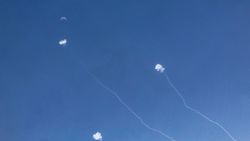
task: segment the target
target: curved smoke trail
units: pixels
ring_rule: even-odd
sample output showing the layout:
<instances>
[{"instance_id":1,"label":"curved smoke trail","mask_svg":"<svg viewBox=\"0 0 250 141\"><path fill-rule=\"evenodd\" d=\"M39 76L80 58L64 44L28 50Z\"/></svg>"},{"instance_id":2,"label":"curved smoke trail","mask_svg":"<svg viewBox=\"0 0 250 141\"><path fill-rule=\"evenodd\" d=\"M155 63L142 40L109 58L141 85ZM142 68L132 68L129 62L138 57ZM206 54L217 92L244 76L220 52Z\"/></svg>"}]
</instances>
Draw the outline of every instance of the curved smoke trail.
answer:
<instances>
[{"instance_id":1,"label":"curved smoke trail","mask_svg":"<svg viewBox=\"0 0 250 141\"><path fill-rule=\"evenodd\" d=\"M236 141L237 141L231 134L228 130L219 123L211 119L199 111L189 106L186 101L184 97L175 86L171 81L168 76L167 73L164 73L164 75L170 85L174 90L178 96L179 96L183 103L184 107L195 113L199 115L211 123L212 123L224 131L228 136L231 140Z\"/></svg>"},{"instance_id":2,"label":"curved smoke trail","mask_svg":"<svg viewBox=\"0 0 250 141\"><path fill-rule=\"evenodd\" d=\"M141 117L126 104L117 93L118 92L116 92L107 86L101 81L93 74L87 71L96 81L99 85L108 91L114 96L115 96L118 101L132 114L135 118L139 120L142 125L149 130L159 134L171 141L177 141L174 138L164 133L158 129L156 129L147 124Z\"/></svg>"}]
</instances>

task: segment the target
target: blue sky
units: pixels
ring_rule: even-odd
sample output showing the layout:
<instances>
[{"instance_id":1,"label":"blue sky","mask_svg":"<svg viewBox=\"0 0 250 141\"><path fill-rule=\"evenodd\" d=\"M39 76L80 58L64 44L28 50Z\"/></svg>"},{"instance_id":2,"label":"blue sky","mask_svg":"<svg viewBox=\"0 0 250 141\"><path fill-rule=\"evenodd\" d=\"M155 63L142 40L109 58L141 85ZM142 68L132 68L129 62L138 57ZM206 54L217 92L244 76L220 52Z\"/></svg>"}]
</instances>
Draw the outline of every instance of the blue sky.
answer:
<instances>
[{"instance_id":1,"label":"blue sky","mask_svg":"<svg viewBox=\"0 0 250 141\"><path fill-rule=\"evenodd\" d=\"M244 0L217 0L201 1L197 0L189 1L184 0L172 1L168 0L144 1L133 0L121 1L56 0L32 1L2 0L0 7L0 37L1 41L0 52L0 140L5 141L92 141L92 134L98 131L102 132L104 141L167 141L163 137L144 128L137 119L122 106L116 98L103 88L87 73L86 69L95 75L106 85L116 91L125 102L152 127L159 129L173 137L178 141L232 141L229 137L221 130L198 115L191 112L184 107L181 100L170 86L162 74L154 71L154 65L159 62L166 67L166 71L172 81L186 99L187 103L221 124L239 141L249 141L250 135L250 62L250 16L250 1ZM59 46L58 41L66 37L69 41L66 47ZM68 22L60 21L60 16L67 16Z\"/></svg>"}]
</instances>

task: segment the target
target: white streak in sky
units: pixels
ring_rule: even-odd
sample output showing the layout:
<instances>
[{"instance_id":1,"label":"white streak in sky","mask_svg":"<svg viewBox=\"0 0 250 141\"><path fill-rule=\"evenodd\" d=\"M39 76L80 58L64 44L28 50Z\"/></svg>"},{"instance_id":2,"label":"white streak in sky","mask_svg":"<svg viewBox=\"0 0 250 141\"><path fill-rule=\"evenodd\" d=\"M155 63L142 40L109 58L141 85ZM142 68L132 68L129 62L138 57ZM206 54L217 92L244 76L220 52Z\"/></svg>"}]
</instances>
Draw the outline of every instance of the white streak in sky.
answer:
<instances>
[{"instance_id":1,"label":"white streak in sky","mask_svg":"<svg viewBox=\"0 0 250 141\"><path fill-rule=\"evenodd\" d=\"M101 81L93 74L89 72L88 72L96 81L98 84L109 92L114 96L116 97L116 98L120 103L121 104L137 119L138 119L143 126L149 130L159 134L166 138L167 139L171 141L177 141L174 138L164 133L158 129L156 129L147 124L140 116L125 103L117 93L118 92L116 92L107 86Z\"/></svg>"},{"instance_id":2,"label":"white streak in sky","mask_svg":"<svg viewBox=\"0 0 250 141\"><path fill-rule=\"evenodd\" d=\"M211 123L215 125L224 131L232 141L237 141L231 134L228 130L219 123L211 119L199 111L189 106L186 101L184 97L175 86L171 81L168 76L166 72L164 75L170 85L174 90L178 96L179 96L183 103L184 107L185 107L191 111L199 115Z\"/></svg>"}]
</instances>

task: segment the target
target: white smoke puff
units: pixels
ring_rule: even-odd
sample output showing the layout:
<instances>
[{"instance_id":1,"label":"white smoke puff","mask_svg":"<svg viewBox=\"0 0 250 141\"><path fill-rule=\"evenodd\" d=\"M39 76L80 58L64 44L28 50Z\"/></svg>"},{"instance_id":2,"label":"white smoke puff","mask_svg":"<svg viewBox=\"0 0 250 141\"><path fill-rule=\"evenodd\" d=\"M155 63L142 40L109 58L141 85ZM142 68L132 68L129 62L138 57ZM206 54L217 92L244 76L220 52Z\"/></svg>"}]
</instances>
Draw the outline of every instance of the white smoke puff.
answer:
<instances>
[{"instance_id":1,"label":"white smoke puff","mask_svg":"<svg viewBox=\"0 0 250 141\"><path fill-rule=\"evenodd\" d=\"M67 39L62 39L64 40L61 40L57 43L62 46L66 46L67 42Z\"/></svg>"},{"instance_id":2,"label":"white smoke puff","mask_svg":"<svg viewBox=\"0 0 250 141\"><path fill-rule=\"evenodd\" d=\"M68 17L60 17L60 20L65 21L69 20L66 18Z\"/></svg>"},{"instance_id":3,"label":"white smoke puff","mask_svg":"<svg viewBox=\"0 0 250 141\"><path fill-rule=\"evenodd\" d=\"M165 69L161 64L156 64L155 66L155 70L162 73L166 70Z\"/></svg>"},{"instance_id":4,"label":"white smoke puff","mask_svg":"<svg viewBox=\"0 0 250 141\"><path fill-rule=\"evenodd\" d=\"M97 133L93 134L93 136L92 136L94 140L101 141L102 141L102 134L99 132L95 132Z\"/></svg>"}]
</instances>

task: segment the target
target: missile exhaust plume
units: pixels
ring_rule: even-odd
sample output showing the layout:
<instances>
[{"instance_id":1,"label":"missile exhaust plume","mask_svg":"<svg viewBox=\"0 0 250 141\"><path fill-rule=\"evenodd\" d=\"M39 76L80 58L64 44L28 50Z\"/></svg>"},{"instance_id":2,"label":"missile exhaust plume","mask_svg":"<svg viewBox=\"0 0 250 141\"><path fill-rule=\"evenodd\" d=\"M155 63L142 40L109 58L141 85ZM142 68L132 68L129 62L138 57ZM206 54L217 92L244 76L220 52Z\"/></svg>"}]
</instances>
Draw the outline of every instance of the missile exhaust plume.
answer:
<instances>
[{"instance_id":1,"label":"missile exhaust plume","mask_svg":"<svg viewBox=\"0 0 250 141\"><path fill-rule=\"evenodd\" d=\"M169 84L174 90L179 97L181 99L184 106L184 107L193 112L197 114L205 119L211 123L215 125L221 129L222 129L224 133L226 133L227 136L233 141L237 141L228 130L219 123L211 119L207 116L202 113L196 109L195 109L188 105L184 97L180 92L171 81L168 76L167 73L164 73L164 75Z\"/></svg>"},{"instance_id":2,"label":"missile exhaust plume","mask_svg":"<svg viewBox=\"0 0 250 141\"><path fill-rule=\"evenodd\" d=\"M101 81L93 74L89 72L88 72L95 80L101 87L105 89L117 99L121 105L125 107L141 124L143 126L146 128L151 131L159 134L165 138L171 141L177 141L174 138L170 136L158 129L152 127L141 118L132 108L130 108L114 90L110 88Z\"/></svg>"}]
</instances>

